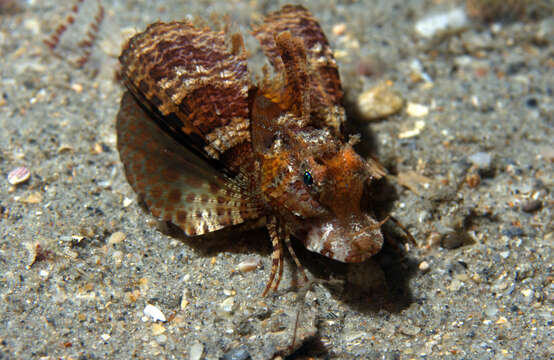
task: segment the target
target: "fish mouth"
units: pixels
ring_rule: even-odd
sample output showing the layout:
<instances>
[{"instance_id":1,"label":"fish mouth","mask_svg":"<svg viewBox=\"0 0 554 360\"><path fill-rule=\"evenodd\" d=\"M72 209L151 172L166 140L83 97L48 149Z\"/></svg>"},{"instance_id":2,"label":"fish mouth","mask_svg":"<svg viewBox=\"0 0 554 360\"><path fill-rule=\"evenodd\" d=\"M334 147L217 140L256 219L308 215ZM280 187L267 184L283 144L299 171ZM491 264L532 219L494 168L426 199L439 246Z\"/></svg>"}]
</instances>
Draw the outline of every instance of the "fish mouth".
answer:
<instances>
[{"instance_id":1,"label":"fish mouth","mask_svg":"<svg viewBox=\"0 0 554 360\"><path fill-rule=\"evenodd\" d=\"M337 218L317 221L311 223L304 238L304 245L308 250L319 253L325 256L338 261L349 263L362 262L379 252L383 244L383 236L380 229L382 224L373 218L368 214L361 214L357 216L353 216L346 221L342 221Z\"/></svg>"}]
</instances>

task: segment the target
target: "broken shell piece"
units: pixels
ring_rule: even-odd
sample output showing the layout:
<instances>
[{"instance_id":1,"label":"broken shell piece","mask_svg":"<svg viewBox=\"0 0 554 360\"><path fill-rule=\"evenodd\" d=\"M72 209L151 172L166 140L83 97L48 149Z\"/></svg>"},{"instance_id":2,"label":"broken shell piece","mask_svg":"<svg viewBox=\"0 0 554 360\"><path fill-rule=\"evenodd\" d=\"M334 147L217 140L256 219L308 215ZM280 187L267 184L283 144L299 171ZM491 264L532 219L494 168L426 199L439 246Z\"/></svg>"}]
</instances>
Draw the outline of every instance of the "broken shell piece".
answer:
<instances>
[{"instance_id":1,"label":"broken shell piece","mask_svg":"<svg viewBox=\"0 0 554 360\"><path fill-rule=\"evenodd\" d=\"M201 359L204 352L204 347L201 343L197 342L196 343L192 345L189 351L189 359L193 360L197 360Z\"/></svg>"},{"instance_id":2,"label":"broken shell piece","mask_svg":"<svg viewBox=\"0 0 554 360\"><path fill-rule=\"evenodd\" d=\"M160 321L165 322L166 318L164 314L162 313L160 309L153 305L149 304L144 308L144 310L143 311L145 315L149 317L154 321Z\"/></svg>"},{"instance_id":3,"label":"broken shell piece","mask_svg":"<svg viewBox=\"0 0 554 360\"><path fill-rule=\"evenodd\" d=\"M9 172L8 177L8 182L12 185L16 185L27 181L30 177L30 171L25 167L18 167Z\"/></svg>"},{"instance_id":4,"label":"broken shell piece","mask_svg":"<svg viewBox=\"0 0 554 360\"><path fill-rule=\"evenodd\" d=\"M421 104L413 103L408 103L406 108L406 112L409 116L418 117L423 117L429 114L429 108L426 106Z\"/></svg>"},{"instance_id":5,"label":"broken shell piece","mask_svg":"<svg viewBox=\"0 0 554 360\"><path fill-rule=\"evenodd\" d=\"M424 18L416 22L415 27L417 34L425 38L431 38L437 35L442 34L449 30L452 32L461 30L468 22L467 16L463 8L456 8L447 12L435 14Z\"/></svg>"},{"instance_id":6,"label":"broken shell piece","mask_svg":"<svg viewBox=\"0 0 554 360\"><path fill-rule=\"evenodd\" d=\"M74 152L74 148L70 145L66 144L62 144L57 150L58 153Z\"/></svg>"},{"instance_id":7,"label":"broken shell piece","mask_svg":"<svg viewBox=\"0 0 554 360\"><path fill-rule=\"evenodd\" d=\"M468 159L475 165L480 169L485 169L485 170L490 168L492 161L492 157L489 153L485 152L479 152L472 154Z\"/></svg>"},{"instance_id":8,"label":"broken shell piece","mask_svg":"<svg viewBox=\"0 0 554 360\"><path fill-rule=\"evenodd\" d=\"M423 120L419 120L417 121L416 121L413 128L403 131L399 133L398 138L403 139L414 137L420 134L421 132L425 127L425 123Z\"/></svg>"},{"instance_id":9,"label":"broken shell piece","mask_svg":"<svg viewBox=\"0 0 554 360\"><path fill-rule=\"evenodd\" d=\"M260 264L260 263L259 259L253 258L247 258L247 259L238 264L237 268L239 271L244 273L252 271L256 269Z\"/></svg>"}]
</instances>

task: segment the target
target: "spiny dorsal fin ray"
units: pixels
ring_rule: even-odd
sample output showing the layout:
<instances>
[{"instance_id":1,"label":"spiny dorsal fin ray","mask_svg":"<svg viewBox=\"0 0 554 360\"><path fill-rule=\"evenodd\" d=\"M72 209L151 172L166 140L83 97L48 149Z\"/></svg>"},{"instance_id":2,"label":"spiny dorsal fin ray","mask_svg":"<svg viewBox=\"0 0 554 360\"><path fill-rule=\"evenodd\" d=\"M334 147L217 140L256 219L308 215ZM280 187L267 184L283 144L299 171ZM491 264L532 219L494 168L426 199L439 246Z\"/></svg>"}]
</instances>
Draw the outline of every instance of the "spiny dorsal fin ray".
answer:
<instances>
[{"instance_id":1,"label":"spiny dorsal fin ray","mask_svg":"<svg viewBox=\"0 0 554 360\"><path fill-rule=\"evenodd\" d=\"M259 41L265 54L274 68L277 74L282 73L287 64L282 58L279 44L276 38L284 32L290 32L293 38L299 39L303 42L306 53L310 71L309 75L309 94L311 106L311 118L316 126L326 126L332 128L336 135L341 135L341 125L344 121L345 116L340 105L343 95L337 65L327 39L318 22L308 10L299 5L285 5L281 10L268 14L265 18L263 23L257 26L253 26L253 34Z\"/></svg>"}]
</instances>

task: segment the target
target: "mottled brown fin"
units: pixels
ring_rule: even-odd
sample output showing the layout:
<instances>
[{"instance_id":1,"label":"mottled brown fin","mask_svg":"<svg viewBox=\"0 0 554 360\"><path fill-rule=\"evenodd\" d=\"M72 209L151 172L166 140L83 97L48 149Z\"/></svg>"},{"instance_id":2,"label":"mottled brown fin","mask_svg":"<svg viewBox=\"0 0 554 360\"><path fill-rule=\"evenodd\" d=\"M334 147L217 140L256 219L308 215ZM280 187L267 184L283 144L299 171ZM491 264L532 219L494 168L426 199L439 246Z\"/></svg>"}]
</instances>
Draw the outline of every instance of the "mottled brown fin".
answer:
<instances>
[{"instance_id":1,"label":"mottled brown fin","mask_svg":"<svg viewBox=\"0 0 554 360\"><path fill-rule=\"evenodd\" d=\"M152 113L153 117L164 125L174 138L180 139L206 156L219 161L235 174L245 164L251 163L251 146L248 96L251 85L247 67L246 53L241 39L236 35L230 39L222 31L216 32L206 28L200 29L187 22L153 23L143 32L131 38L125 46L119 59L122 65L122 75L127 87Z\"/></svg>"},{"instance_id":2,"label":"mottled brown fin","mask_svg":"<svg viewBox=\"0 0 554 360\"><path fill-rule=\"evenodd\" d=\"M338 69L327 39L319 24L308 10L299 5L286 5L280 10L266 16L263 23L258 26L254 26L253 35L259 40L264 52L277 73L281 73L286 68L286 62L282 57L282 52L277 39L282 33L289 32L293 38L301 40L304 45L310 70L308 87L310 88L310 98L313 121L320 122L315 125L332 127L338 135L344 117L340 104L343 96Z\"/></svg>"},{"instance_id":3,"label":"mottled brown fin","mask_svg":"<svg viewBox=\"0 0 554 360\"><path fill-rule=\"evenodd\" d=\"M227 226L239 224L250 219L256 219L261 216L261 206L251 194L249 188L249 181L240 174L230 179L209 165L200 157L168 135L154 122L128 91L123 97L117 119L118 148L128 181L137 194L143 198L153 215L163 220L172 222L184 230L187 236L201 235Z\"/></svg>"}]
</instances>

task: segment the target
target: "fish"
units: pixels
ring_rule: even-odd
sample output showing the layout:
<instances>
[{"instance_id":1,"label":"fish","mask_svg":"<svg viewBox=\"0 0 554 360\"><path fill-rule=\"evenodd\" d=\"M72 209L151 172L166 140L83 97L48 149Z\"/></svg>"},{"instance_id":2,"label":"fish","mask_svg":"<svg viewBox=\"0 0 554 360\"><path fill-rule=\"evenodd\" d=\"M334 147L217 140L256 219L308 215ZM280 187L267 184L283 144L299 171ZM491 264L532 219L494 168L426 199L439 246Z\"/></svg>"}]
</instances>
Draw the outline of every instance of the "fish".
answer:
<instances>
[{"instance_id":1,"label":"fish","mask_svg":"<svg viewBox=\"0 0 554 360\"><path fill-rule=\"evenodd\" d=\"M182 228L186 236L195 237L255 221L266 227L273 247L271 274L262 295L278 288L282 276L284 244L307 280L302 266L291 245L291 237L297 239L307 249L340 262L353 263L365 261L380 251L384 242L381 227L388 218L378 221L369 206L363 204L364 192L386 174L386 169L373 157L363 158L353 149L359 137L345 135L346 114L342 102L344 94L335 58L322 28L309 10L299 5L286 5L279 10L268 14L261 23L253 26L252 34L258 41L271 67L264 69L262 79L255 84L248 69L248 54L241 34L222 29L216 30L187 21L155 22L127 41L120 56L121 74L125 87L116 121L117 145L128 182L154 216Z\"/></svg>"}]
</instances>

